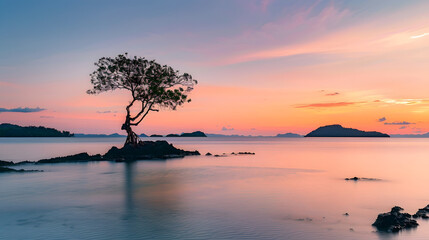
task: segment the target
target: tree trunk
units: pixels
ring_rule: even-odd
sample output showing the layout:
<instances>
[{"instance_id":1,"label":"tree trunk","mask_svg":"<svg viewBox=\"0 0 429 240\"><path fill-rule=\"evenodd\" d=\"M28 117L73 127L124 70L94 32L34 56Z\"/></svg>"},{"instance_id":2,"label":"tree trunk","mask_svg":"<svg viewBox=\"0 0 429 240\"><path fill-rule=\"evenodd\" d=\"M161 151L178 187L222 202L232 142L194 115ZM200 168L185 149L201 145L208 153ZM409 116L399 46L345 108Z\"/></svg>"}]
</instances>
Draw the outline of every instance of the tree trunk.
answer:
<instances>
[{"instance_id":1,"label":"tree trunk","mask_svg":"<svg viewBox=\"0 0 429 240\"><path fill-rule=\"evenodd\" d=\"M129 115L127 115L125 123L123 124L121 129L126 131L127 133L127 138L125 143L124 146L130 144L134 146L137 146L140 141L140 140L136 133L133 132L131 126L130 122L130 118Z\"/></svg>"}]
</instances>

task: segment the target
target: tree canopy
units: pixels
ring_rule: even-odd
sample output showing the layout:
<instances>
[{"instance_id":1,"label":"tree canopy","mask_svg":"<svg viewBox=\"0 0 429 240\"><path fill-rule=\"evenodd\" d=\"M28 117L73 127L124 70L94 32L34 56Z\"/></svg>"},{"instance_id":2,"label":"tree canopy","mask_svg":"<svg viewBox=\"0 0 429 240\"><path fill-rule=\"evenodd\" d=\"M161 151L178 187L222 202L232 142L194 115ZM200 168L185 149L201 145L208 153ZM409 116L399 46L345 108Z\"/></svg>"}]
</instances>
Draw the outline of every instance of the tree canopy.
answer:
<instances>
[{"instance_id":1,"label":"tree canopy","mask_svg":"<svg viewBox=\"0 0 429 240\"><path fill-rule=\"evenodd\" d=\"M93 88L87 91L88 94L95 94L118 89L122 89L130 91L132 99L126 108L127 115L124 123L122 129L127 131L128 135L126 143L137 144L139 140L136 134L132 131L131 126L138 126L150 111L158 111L162 108L176 110L177 107L192 100L188 98L188 93L193 90L194 86L198 82L189 74L185 73L181 74L170 66L158 64L155 60L149 60L139 57L128 58L127 52L114 58L106 57L102 57L95 64L98 68L90 75ZM133 116L131 114L131 109L136 103L140 103L138 107L139 111Z\"/></svg>"}]
</instances>

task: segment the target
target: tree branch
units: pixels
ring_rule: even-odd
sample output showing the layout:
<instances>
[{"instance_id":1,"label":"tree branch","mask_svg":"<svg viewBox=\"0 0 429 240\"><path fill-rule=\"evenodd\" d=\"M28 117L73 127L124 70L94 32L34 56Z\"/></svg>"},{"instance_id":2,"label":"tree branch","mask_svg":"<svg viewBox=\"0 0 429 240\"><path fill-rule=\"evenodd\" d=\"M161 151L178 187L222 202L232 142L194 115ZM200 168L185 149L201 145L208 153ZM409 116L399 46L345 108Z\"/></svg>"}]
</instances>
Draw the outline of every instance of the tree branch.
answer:
<instances>
[{"instance_id":1,"label":"tree branch","mask_svg":"<svg viewBox=\"0 0 429 240\"><path fill-rule=\"evenodd\" d=\"M152 105L155 103L152 102L149 106L149 107L138 122L134 123L132 123L129 125L137 126L146 116L150 111L155 111L155 109L152 109Z\"/></svg>"}]
</instances>

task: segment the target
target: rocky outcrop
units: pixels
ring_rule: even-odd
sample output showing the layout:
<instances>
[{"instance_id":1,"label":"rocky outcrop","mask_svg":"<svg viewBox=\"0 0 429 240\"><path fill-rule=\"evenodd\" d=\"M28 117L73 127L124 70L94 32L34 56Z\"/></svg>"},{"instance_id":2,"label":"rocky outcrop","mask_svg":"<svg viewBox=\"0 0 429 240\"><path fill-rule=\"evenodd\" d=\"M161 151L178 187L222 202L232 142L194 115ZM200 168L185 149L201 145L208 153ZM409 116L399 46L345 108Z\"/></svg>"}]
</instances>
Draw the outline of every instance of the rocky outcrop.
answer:
<instances>
[{"instance_id":1,"label":"rocky outcrop","mask_svg":"<svg viewBox=\"0 0 429 240\"><path fill-rule=\"evenodd\" d=\"M365 178L357 177L353 177L351 178L346 178L343 180L350 181L380 181L380 179L372 178Z\"/></svg>"},{"instance_id":2,"label":"rocky outcrop","mask_svg":"<svg viewBox=\"0 0 429 240\"><path fill-rule=\"evenodd\" d=\"M10 161L4 161L0 160L0 166L12 166L16 164Z\"/></svg>"},{"instance_id":3,"label":"rocky outcrop","mask_svg":"<svg viewBox=\"0 0 429 240\"><path fill-rule=\"evenodd\" d=\"M6 167L0 167L0 173L10 173L17 172L15 173L29 172L44 172L41 170L31 170L17 169L19 170L15 169Z\"/></svg>"},{"instance_id":4,"label":"rocky outcrop","mask_svg":"<svg viewBox=\"0 0 429 240\"><path fill-rule=\"evenodd\" d=\"M429 205L428 205L425 207L420 209L416 212L417 213L413 215L413 218L419 218L428 219L429 217L427 214L429 213Z\"/></svg>"},{"instance_id":5,"label":"rocky outcrop","mask_svg":"<svg viewBox=\"0 0 429 240\"><path fill-rule=\"evenodd\" d=\"M412 219L410 214L406 213L400 213L403 209L400 207L396 206L392 208L390 212L386 213L379 214L376 220L372 225L376 227L379 231L390 232L398 232L404 229L408 229L417 227L418 225L417 221Z\"/></svg>"},{"instance_id":6,"label":"rocky outcrop","mask_svg":"<svg viewBox=\"0 0 429 240\"><path fill-rule=\"evenodd\" d=\"M180 149L176 148L171 144L165 141L142 141L136 146L131 145L127 145L122 148L112 147L103 157L103 159L108 160L120 160L122 159L126 161L138 160L159 159L177 158L192 155L200 155L199 151L187 151Z\"/></svg>"},{"instance_id":7,"label":"rocky outcrop","mask_svg":"<svg viewBox=\"0 0 429 240\"><path fill-rule=\"evenodd\" d=\"M94 155L89 155L88 153L84 152L85 153L80 153L78 154L61 157L57 157L48 159L43 159L36 162L37 164L50 163L58 163L77 162L83 162L96 161L100 161L104 160L101 156L100 154Z\"/></svg>"},{"instance_id":8,"label":"rocky outcrop","mask_svg":"<svg viewBox=\"0 0 429 240\"><path fill-rule=\"evenodd\" d=\"M118 161L116 162L129 161L144 160L159 159L180 158L185 156L194 155L200 155L199 151L187 151L180 149L176 148L171 144L165 141L141 141L138 145L134 146L129 144L121 148L116 147L112 147L106 154L102 155L99 154L95 155L90 155L86 152L62 157L58 157L47 159L43 159L36 162L36 164L57 163L87 162L96 161Z\"/></svg>"}]
</instances>

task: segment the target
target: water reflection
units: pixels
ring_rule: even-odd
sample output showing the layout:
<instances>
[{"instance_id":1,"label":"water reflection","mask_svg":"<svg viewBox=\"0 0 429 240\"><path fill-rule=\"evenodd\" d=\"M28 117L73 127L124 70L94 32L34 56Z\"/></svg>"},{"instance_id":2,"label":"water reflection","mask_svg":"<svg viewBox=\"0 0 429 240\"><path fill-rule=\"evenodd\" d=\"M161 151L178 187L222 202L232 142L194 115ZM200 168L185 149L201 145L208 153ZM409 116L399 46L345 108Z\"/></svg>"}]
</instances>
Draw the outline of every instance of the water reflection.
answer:
<instances>
[{"instance_id":1,"label":"water reflection","mask_svg":"<svg viewBox=\"0 0 429 240\"><path fill-rule=\"evenodd\" d=\"M142 169L138 167L144 167L135 162L125 163L124 172L124 193L125 213L123 219L127 229L127 234L131 236L173 236L180 227L180 217L181 213L180 200L180 193L181 195L179 173L176 171L171 171L165 168L165 162L156 162L156 168Z\"/></svg>"}]
</instances>

